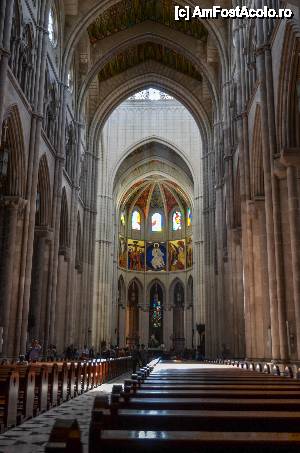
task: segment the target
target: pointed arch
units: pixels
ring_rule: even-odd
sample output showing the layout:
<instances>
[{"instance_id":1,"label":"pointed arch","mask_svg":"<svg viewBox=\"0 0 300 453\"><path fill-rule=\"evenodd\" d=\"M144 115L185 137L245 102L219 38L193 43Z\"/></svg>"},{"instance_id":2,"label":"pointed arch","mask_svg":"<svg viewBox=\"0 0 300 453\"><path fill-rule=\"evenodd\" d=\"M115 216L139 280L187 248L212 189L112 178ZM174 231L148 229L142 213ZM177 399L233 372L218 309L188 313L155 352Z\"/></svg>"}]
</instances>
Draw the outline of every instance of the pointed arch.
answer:
<instances>
[{"instance_id":1,"label":"pointed arch","mask_svg":"<svg viewBox=\"0 0 300 453\"><path fill-rule=\"evenodd\" d=\"M83 252L82 235L82 231L81 220L79 211L78 210L77 219L77 225L76 244L76 250L75 263L75 267L78 271L82 272L83 256Z\"/></svg>"},{"instance_id":2,"label":"pointed arch","mask_svg":"<svg viewBox=\"0 0 300 453\"><path fill-rule=\"evenodd\" d=\"M253 197L264 197L264 171L263 166L262 143L261 118L261 110L259 105L257 105L255 116L254 127L253 142L252 146L251 167L251 191Z\"/></svg>"},{"instance_id":3,"label":"pointed arch","mask_svg":"<svg viewBox=\"0 0 300 453\"><path fill-rule=\"evenodd\" d=\"M5 112L4 119L2 126L2 142L1 146L5 147L7 151L7 170L1 190L2 195L17 196L25 198L25 186L26 172L25 159L24 144L23 131L19 111L17 105L13 105Z\"/></svg>"},{"instance_id":4,"label":"pointed arch","mask_svg":"<svg viewBox=\"0 0 300 453\"><path fill-rule=\"evenodd\" d=\"M277 120L278 140L279 152L284 148L300 148L300 55L300 28L295 19L287 21L281 60L278 93L278 109Z\"/></svg>"},{"instance_id":5,"label":"pointed arch","mask_svg":"<svg viewBox=\"0 0 300 453\"><path fill-rule=\"evenodd\" d=\"M46 154L44 154L40 159L38 175L38 181L36 199L36 217L35 224L38 226L49 226L50 222L51 204L51 195L50 184L49 169Z\"/></svg>"},{"instance_id":6,"label":"pointed arch","mask_svg":"<svg viewBox=\"0 0 300 453\"><path fill-rule=\"evenodd\" d=\"M60 254L66 255L70 243L69 236L69 212L65 186L62 190L61 210L60 223Z\"/></svg>"},{"instance_id":7,"label":"pointed arch","mask_svg":"<svg viewBox=\"0 0 300 453\"><path fill-rule=\"evenodd\" d=\"M126 295L125 293L126 289L125 282L122 274L119 278L118 281L118 304L124 306L125 306L126 300Z\"/></svg>"}]
</instances>

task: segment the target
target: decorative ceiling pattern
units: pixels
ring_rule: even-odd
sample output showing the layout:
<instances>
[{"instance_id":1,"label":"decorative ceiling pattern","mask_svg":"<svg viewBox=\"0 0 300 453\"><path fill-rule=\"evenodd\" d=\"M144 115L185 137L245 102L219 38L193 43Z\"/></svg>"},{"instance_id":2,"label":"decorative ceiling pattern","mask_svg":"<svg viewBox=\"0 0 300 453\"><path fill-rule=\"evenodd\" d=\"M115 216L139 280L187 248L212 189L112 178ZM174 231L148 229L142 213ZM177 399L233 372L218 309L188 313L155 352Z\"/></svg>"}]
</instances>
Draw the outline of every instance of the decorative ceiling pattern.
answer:
<instances>
[{"instance_id":1,"label":"decorative ceiling pattern","mask_svg":"<svg viewBox=\"0 0 300 453\"><path fill-rule=\"evenodd\" d=\"M135 207L139 207L146 217L148 214L150 209L163 209L168 214L177 206L185 211L189 205L188 198L184 195L183 197L182 190L176 184L170 181L160 180L149 181L148 179L135 184L133 189L132 187L129 192L133 191L132 195L129 197L125 195L123 199L122 210L129 212Z\"/></svg>"},{"instance_id":2,"label":"decorative ceiling pattern","mask_svg":"<svg viewBox=\"0 0 300 453\"><path fill-rule=\"evenodd\" d=\"M185 56L177 52L162 45L149 42L147 42L130 48L124 52L120 53L107 63L98 74L99 81L102 82L123 72L139 64L149 60L153 60L191 77L199 81L202 81L202 77L195 67L192 62L188 60Z\"/></svg>"},{"instance_id":3,"label":"decorative ceiling pattern","mask_svg":"<svg viewBox=\"0 0 300 453\"><path fill-rule=\"evenodd\" d=\"M94 21L88 28L89 37L92 44L113 34L143 22L149 20L159 23L203 41L206 41L208 33L205 27L198 21L174 21L174 9L175 3L171 0L123 0L118 3L107 10Z\"/></svg>"}]
</instances>

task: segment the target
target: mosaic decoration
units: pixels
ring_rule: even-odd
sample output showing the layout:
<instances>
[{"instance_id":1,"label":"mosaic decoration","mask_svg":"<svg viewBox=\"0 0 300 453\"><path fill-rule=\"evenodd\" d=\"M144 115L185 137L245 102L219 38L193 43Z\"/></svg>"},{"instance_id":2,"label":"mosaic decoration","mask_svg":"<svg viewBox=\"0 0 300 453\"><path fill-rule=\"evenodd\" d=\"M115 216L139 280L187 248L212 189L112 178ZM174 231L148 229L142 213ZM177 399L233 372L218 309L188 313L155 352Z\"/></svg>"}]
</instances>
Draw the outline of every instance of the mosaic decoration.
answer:
<instances>
[{"instance_id":1,"label":"mosaic decoration","mask_svg":"<svg viewBox=\"0 0 300 453\"><path fill-rule=\"evenodd\" d=\"M186 266L187 268L191 268L193 265L193 242L192 237L188 237L186 241Z\"/></svg>"},{"instance_id":2,"label":"mosaic decoration","mask_svg":"<svg viewBox=\"0 0 300 453\"><path fill-rule=\"evenodd\" d=\"M145 265L145 245L144 241L140 241L136 240L128 239L128 270L137 271L144 271Z\"/></svg>"},{"instance_id":3,"label":"mosaic decoration","mask_svg":"<svg viewBox=\"0 0 300 453\"><path fill-rule=\"evenodd\" d=\"M187 227L191 227L192 223L192 217L191 208L188 208L187 211Z\"/></svg>"},{"instance_id":4,"label":"mosaic decoration","mask_svg":"<svg viewBox=\"0 0 300 453\"><path fill-rule=\"evenodd\" d=\"M160 63L197 80L202 82L202 77L195 67L192 62L183 55L160 44L149 42L147 42L130 48L111 59L101 70L98 75L99 81L102 82L123 72L137 65L149 60L153 60Z\"/></svg>"},{"instance_id":5,"label":"mosaic decoration","mask_svg":"<svg viewBox=\"0 0 300 453\"><path fill-rule=\"evenodd\" d=\"M180 211L174 211L172 218L172 230L175 231L181 230L182 226L182 215Z\"/></svg>"},{"instance_id":6,"label":"mosaic decoration","mask_svg":"<svg viewBox=\"0 0 300 453\"><path fill-rule=\"evenodd\" d=\"M147 271L166 271L167 253L166 247L166 243L164 242L147 242L146 261L147 266L146 267Z\"/></svg>"},{"instance_id":7,"label":"mosaic decoration","mask_svg":"<svg viewBox=\"0 0 300 453\"><path fill-rule=\"evenodd\" d=\"M186 261L185 253L186 255L185 240L183 239L181 240L173 241L169 241L168 251L168 255L169 271L173 271L184 270L185 268L185 259Z\"/></svg>"},{"instance_id":8,"label":"mosaic decoration","mask_svg":"<svg viewBox=\"0 0 300 453\"><path fill-rule=\"evenodd\" d=\"M208 36L208 32L201 22L197 20L189 21L174 21L174 9L175 3L171 0L122 0L115 5L108 9L95 20L88 28L89 37L92 44L122 30L132 27L144 21L149 20L162 24L205 42Z\"/></svg>"},{"instance_id":9,"label":"mosaic decoration","mask_svg":"<svg viewBox=\"0 0 300 453\"><path fill-rule=\"evenodd\" d=\"M135 230L140 231L141 229L141 215L139 211L137 210L135 210L132 214L132 229Z\"/></svg>"},{"instance_id":10,"label":"mosaic decoration","mask_svg":"<svg viewBox=\"0 0 300 453\"><path fill-rule=\"evenodd\" d=\"M119 239L119 267L126 269L127 267L127 246L126 239L122 236L120 234Z\"/></svg>"},{"instance_id":11,"label":"mosaic decoration","mask_svg":"<svg viewBox=\"0 0 300 453\"><path fill-rule=\"evenodd\" d=\"M161 232L162 230L162 215L159 213L154 213L151 217L151 226L152 232Z\"/></svg>"}]
</instances>

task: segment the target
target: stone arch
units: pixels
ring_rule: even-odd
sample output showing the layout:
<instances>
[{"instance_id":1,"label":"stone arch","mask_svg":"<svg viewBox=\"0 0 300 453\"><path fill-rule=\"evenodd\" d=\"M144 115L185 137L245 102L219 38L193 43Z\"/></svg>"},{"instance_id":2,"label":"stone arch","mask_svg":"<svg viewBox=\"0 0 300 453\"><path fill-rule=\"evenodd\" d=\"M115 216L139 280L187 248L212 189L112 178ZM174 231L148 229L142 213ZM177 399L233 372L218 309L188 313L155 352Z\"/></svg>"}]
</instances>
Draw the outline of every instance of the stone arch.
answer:
<instances>
[{"instance_id":1,"label":"stone arch","mask_svg":"<svg viewBox=\"0 0 300 453\"><path fill-rule=\"evenodd\" d=\"M77 224L76 243L76 247L75 264L75 268L80 272L82 272L83 258L83 246L82 239L83 241L82 234L82 226L81 219L79 211L78 210L77 217Z\"/></svg>"},{"instance_id":2,"label":"stone arch","mask_svg":"<svg viewBox=\"0 0 300 453\"><path fill-rule=\"evenodd\" d=\"M118 304L124 306L125 306L126 302L126 287L123 275L120 275L118 281Z\"/></svg>"},{"instance_id":3,"label":"stone arch","mask_svg":"<svg viewBox=\"0 0 300 453\"><path fill-rule=\"evenodd\" d=\"M176 351L183 351L185 342L184 321L184 317L185 297L186 297L183 283L179 279L175 279L172 285L172 290L169 297L172 297L173 313L173 346Z\"/></svg>"},{"instance_id":4,"label":"stone arch","mask_svg":"<svg viewBox=\"0 0 300 453\"><path fill-rule=\"evenodd\" d=\"M251 191L253 197L264 197L264 173L263 166L262 143L261 120L261 110L259 104L256 109L254 125L253 143L252 147L251 164Z\"/></svg>"},{"instance_id":5,"label":"stone arch","mask_svg":"<svg viewBox=\"0 0 300 453\"><path fill-rule=\"evenodd\" d=\"M48 226L50 223L51 203L50 182L49 171L47 159L45 153L40 159L38 175L38 180L36 202L36 220L35 222L37 226Z\"/></svg>"},{"instance_id":6,"label":"stone arch","mask_svg":"<svg viewBox=\"0 0 300 453\"><path fill-rule=\"evenodd\" d=\"M105 122L115 108L130 96L148 86L161 90L177 99L181 104L187 108L194 118L199 128L201 134L204 148L211 140L211 121L200 99L195 96L187 87L166 75L161 73L160 65L156 65L156 70L153 72L137 76L133 73L132 69L128 70L128 82L125 84L122 82L101 101L95 113L91 123L90 146L95 149L95 153L97 153L96 148L101 131Z\"/></svg>"},{"instance_id":7,"label":"stone arch","mask_svg":"<svg viewBox=\"0 0 300 453\"><path fill-rule=\"evenodd\" d=\"M79 19L70 33L64 49L62 69L65 79L67 76L67 70L73 55L73 49L75 49L81 38L83 33L85 33L87 28L93 21L95 17L99 15L112 6L117 3L118 0L104 0L101 2L94 2L89 10L85 9L86 12ZM228 62L229 54L226 45L226 41L224 38L224 32L223 27L220 27L220 20L212 20L208 21L199 19L211 34L218 51L220 58L223 78L225 81L226 74L228 70ZM178 4L184 5L194 6L191 0L184 1L182 0L178 0Z\"/></svg>"},{"instance_id":8,"label":"stone arch","mask_svg":"<svg viewBox=\"0 0 300 453\"><path fill-rule=\"evenodd\" d=\"M277 119L278 141L279 151L286 148L300 147L300 115L299 111L300 95L297 96L297 83L300 88L300 59L299 55L300 49L300 28L298 23L294 20L287 21L284 42L282 49L282 55L281 59L278 92L278 110Z\"/></svg>"},{"instance_id":9,"label":"stone arch","mask_svg":"<svg viewBox=\"0 0 300 453\"><path fill-rule=\"evenodd\" d=\"M65 186L62 190L61 212L60 221L60 254L64 254L66 256L70 244L69 217L69 212Z\"/></svg>"},{"instance_id":10,"label":"stone arch","mask_svg":"<svg viewBox=\"0 0 300 453\"><path fill-rule=\"evenodd\" d=\"M130 346L139 343L140 334L139 309L140 304L142 295L142 286L137 278L133 278L129 283L127 291L126 317L126 343Z\"/></svg>"},{"instance_id":11,"label":"stone arch","mask_svg":"<svg viewBox=\"0 0 300 453\"><path fill-rule=\"evenodd\" d=\"M195 47L195 43L189 43L189 45L184 45L180 40L180 32L174 32L178 35L177 40L169 38L168 32L160 24L152 23L151 26L151 30L139 29L138 25L136 31L134 26L131 30L131 37L124 42L124 39L114 40L112 47L105 52L101 52L101 56L90 70L85 79L80 90L78 106L81 111L89 87L97 75L106 64L119 53L123 51L129 50L134 46L147 42L161 44L182 54L187 57L203 77L207 83L211 94L214 107L218 109L219 98L217 86L218 82L214 73L201 56L196 57L194 51Z\"/></svg>"},{"instance_id":12,"label":"stone arch","mask_svg":"<svg viewBox=\"0 0 300 453\"><path fill-rule=\"evenodd\" d=\"M193 181L195 180L195 173L193 167L191 163L185 154L184 151L174 144L167 140L162 137L154 136L150 136L138 141L131 145L125 151L119 160L116 164L112 172L111 179L113 180L115 185L116 176L119 169L124 161L136 150L142 147L151 143L164 145L169 148L177 154L183 161L186 166L187 166L190 173Z\"/></svg>"},{"instance_id":13,"label":"stone arch","mask_svg":"<svg viewBox=\"0 0 300 453\"><path fill-rule=\"evenodd\" d=\"M16 105L12 105L7 111L4 116L4 119L2 127L2 146L4 146L7 153L7 171L6 175L3 179L0 190L1 195L17 196L25 198L25 189L26 171L24 149L23 131L18 108Z\"/></svg>"}]
</instances>

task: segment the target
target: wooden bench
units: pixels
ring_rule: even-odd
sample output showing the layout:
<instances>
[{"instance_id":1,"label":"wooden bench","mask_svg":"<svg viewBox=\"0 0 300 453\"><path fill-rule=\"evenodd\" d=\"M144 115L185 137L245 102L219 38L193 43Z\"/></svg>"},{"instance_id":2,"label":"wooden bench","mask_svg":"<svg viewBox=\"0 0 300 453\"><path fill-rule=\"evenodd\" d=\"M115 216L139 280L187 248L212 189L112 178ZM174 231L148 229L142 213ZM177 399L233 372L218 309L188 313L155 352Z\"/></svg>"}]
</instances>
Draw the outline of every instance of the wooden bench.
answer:
<instances>
[{"instance_id":1,"label":"wooden bench","mask_svg":"<svg viewBox=\"0 0 300 453\"><path fill-rule=\"evenodd\" d=\"M17 410L19 387L19 373L15 370L8 367L0 367L0 431L2 432L8 428L13 427L17 425Z\"/></svg>"},{"instance_id":2,"label":"wooden bench","mask_svg":"<svg viewBox=\"0 0 300 453\"><path fill-rule=\"evenodd\" d=\"M56 420L51 432L49 440L45 447L45 453L57 453L61 452L70 453L83 453L82 444L80 438L80 431L79 426L77 420L72 419L70 420Z\"/></svg>"},{"instance_id":3,"label":"wooden bench","mask_svg":"<svg viewBox=\"0 0 300 453\"><path fill-rule=\"evenodd\" d=\"M101 430L98 436L90 446L90 453L104 452L109 453L114 453L119 450L125 453L134 453L138 452L151 453L154 451L168 453L180 453L183 451L189 453L201 452L202 453L223 453L225 448L234 453L257 453L257 451L267 453L295 453L299 451L300 441L300 434L296 433L291 433L261 432L257 433L241 432L210 432L204 431L198 432L182 431L178 432L170 431L160 431L148 430L144 431L130 430Z\"/></svg>"}]
</instances>

